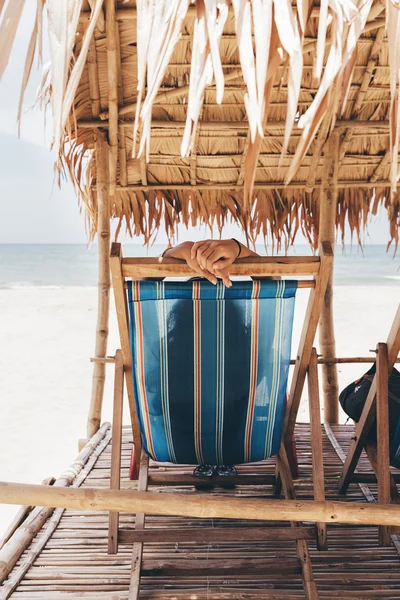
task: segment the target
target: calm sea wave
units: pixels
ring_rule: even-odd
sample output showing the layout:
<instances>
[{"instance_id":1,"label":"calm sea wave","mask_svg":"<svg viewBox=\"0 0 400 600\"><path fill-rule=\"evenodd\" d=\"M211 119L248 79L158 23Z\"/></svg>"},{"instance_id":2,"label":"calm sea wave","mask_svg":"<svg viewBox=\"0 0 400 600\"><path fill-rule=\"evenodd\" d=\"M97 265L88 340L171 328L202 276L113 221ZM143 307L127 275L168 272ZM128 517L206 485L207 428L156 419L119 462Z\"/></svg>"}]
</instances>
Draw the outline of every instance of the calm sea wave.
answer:
<instances>
[{"instance_id":1,"label":"calm sea wave","mask_svg":"<svg viewBox=\"0 0 400 600\"><path fill-rule=\"evenodd\" d=\"M82 245L54 245L48 244L36 245L2 244L0 248L0 289L8 289L36 287L90 287L96 285L97 275L97 247L93 246L90 250ZM338 247L336 252L334 277L336 285L375 285L400 286L400 256L393 257L393 252L387 253L384 245L368 245L362 251L356 246L344 252ZM158 256L165 246L155 245L148 249L137 244L124 244L125 255L148 256ZM292 249L290 255L311 254L309 247L298 245L295 254ZM261 255L266 253L261 245L258 249Z\"/></svg>"}]
</instances>

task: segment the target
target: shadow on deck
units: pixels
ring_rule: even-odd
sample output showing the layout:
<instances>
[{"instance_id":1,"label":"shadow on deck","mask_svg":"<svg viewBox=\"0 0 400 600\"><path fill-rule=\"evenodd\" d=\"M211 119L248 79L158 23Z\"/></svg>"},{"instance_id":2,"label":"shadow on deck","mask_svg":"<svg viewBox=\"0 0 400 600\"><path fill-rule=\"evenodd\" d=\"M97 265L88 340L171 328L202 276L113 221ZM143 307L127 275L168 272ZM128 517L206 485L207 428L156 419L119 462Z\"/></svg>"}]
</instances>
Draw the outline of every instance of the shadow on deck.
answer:
<instances>
[{"instance_id":1,"label":"shadow on deck","mask_svg":"<svg viewBox=\"0 0 400 600\"><path fill-rule=\"evenodd\" d=\"M296 556L294 543L285 541L263 541L265 542L161 543L144 544L143 565L149 574L142 577L140 598L201 600L218 598L222 600L281 599L290 600L305 598L298 568L287 569ZM65 510L39 555L33 560L33 551L50 525L50 520L22 555L0 594L0 598L29 599L96 598L118 600L127 599L131 566L132 545L120 544L118 555L107 555L108 513ZM309 542L314 574L320 597L328 599L400 599L400 544L394 535L392 547L379 548L377 527L331 525L328 529L329 551L319 553L314 542ZM156 568L161 562L185 559L211 566L217 557L233 565L244 558L252 565L248 575L233 576L195 576L168 577L168 570L155 576L147 569ZM376 484L352 484L346 497L337 495L337 482L341 469L340 449L332 445L333 437L323 430L326 496L328 500L374 501ZM297 499L311 499L312 489L309 425L301 424L295 429L301 480L295 482ZM172 527L214 527L244 525L243 521L170 517L146 517L146 527L166 527L166 539ZM81 487L109 487L111 441L107 438L96 460L89 465ZM128 479L131 444L130 430L124 428L122 449L122 488L136 485ZM214 493L256 496L271 495L272 486L242 486L232 490L215 489ZM333 426L332 431L342 450L346 453L353 431L353 426ZM267 462L239 467L240 473L274 474L273 462ZM157 467L153 465L149 471L181 473L190 471L181 467ZM134 515L120 514L120 523L123 528L134 528ZM371 470L364 453L359 464L359 470ZM182 493L191 493L191 488L179 488ZM279 566L284 563L287 568L279 573ZM269 567L272 559L278 571ZM24 575L18 583L18 572ZM179 489L163 488L163 492Z\"/></svg>"}]
</instances>

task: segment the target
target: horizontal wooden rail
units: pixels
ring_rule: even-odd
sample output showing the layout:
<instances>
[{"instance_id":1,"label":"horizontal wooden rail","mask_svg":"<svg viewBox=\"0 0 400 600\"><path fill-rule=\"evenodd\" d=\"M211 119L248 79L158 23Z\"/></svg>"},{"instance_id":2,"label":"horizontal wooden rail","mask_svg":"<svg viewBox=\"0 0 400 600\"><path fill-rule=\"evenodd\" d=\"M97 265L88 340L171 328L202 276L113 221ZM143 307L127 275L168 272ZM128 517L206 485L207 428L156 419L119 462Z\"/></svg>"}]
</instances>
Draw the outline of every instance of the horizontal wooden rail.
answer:
<instances>
[{"instance_id":1,"label":"horizontal wooden rail","mask_svg":"<svg viewBox=\"0 0 400 600\"><path fill-rule=\"evenodd\" d=\"M176 191L228 191L243 191L243 186L232 183L223 183L197 184L195 185L170 182L166 184L156 184L138 185L134 184L123 186L117 186L115 191L137 191L166 190L171 192ZM366 180L356 180L338 181L338 187L342 189L353 188L358 188L373 189L383 187L390 187L390 180L381 180L373 182ZM281 181L271 181L267 182L259 182L254 184L254 190L296 189L297 190L305 189L307 186L305 182L295 182L288 184ZM314 188L321 188L321 181L315 181Z\"/></svg>"},{"instance_id":2,"label":"horizontal wooden rail","mask_svg":"<svg viewBox=\"0 0 400 600\"><path fill-rule=\"evenodd\" d=\"M298 280L298 289L310 289L315 288L315 280L311 279L303 280ZM89 359L93 362L97 361L104 362L114 362L110 360L111 361L105 360L100 358L102 357L96 357ZM128 289L128 286L126 282L124 285L124 289Z\"/></svg>"},{"instance_id":3,"label":"horizontal wooden rail","mask_svg":"<svg viewBox=\"0 0 400 600\"><path fill-rule=\"evenodd\" d=\"M341 357L330 360L326 360L323 358L318 358L318 364L370 364L376 362L376 357L372 356L370 357ZM104 358L100 357L91 357L89 361L94 362L115 363L115 357L108 357ZM300 280L299 284L305 283L308 284L313 284L313 281L304 281ZM305 287L316 287L313 285L299 285L300 288ZM294 365L296 361L295 359L291 359L290 364ZM400 358L395 360L395 364L400 364Z\"/></svg>"},{"instance_id":4,"label":"horizontal wooden rail","mask_svg":"<svg viewBox=\"0 0 400 600\"><path fill-rule=\"evenodd\" d=\"M90 357L90 362L91 362L98 363L96 362L103 363L115 363L115 357L109 356L105 357Z\"/></svg>"},{"instance_id":5,"label":"horizontal wooden rail","mask_svg":"<svg viewBox=\"0 0 400 600\"><path fill-rule=\"evenodd\" d=\"M189 474L150 473L148 479L148 485L161 486L172 486L177 487L184 486L219 485L243 485L247 486L252 485L275 485L276 481L275 475L256 475L240 474L233 476L214 476L210 478L207 477L203 478Z\"/></svg>"},{"instance_id":6,"label":"horizontal wooden rail","mask_svg":"<svg viewBox=\"0 0 400 600\"><path fill-rule=\"evenodd\" d=\"M335 129L389 129L389 120L376 120L364 121L353 119L355 120L336 120ZM235 120L229 121L216 120L214 121L199 121L198 125L201 129L224 130L239 130L247 131L249 127L248 121L239 121ZM153 130L158 129L184 129L186 122L174 120L152 120L151 126ZM78 128L108 128L108 120L104 119L96 120L81 120L77 122ZM280 129L284 132L286 121L268 121L265 127L265 131ZM124 121L119 120L119 126L133 128L133 120Z\"/></svg>"},{"instance_id":7,"label":"horizontal wooden rail","mask_svg":"<svg viewBox=\"0 0 400 600\"><path fill-rule=\"evenodd\" d=\"M206 518L219 518L244 519L260 521L297 521L354 524L400 526L400 505L366 504L350 502L283 500L216 496L211 494L183 494L113 490L101 488L67 488L8 482L0 482L0 503L10 504L57 507L93 511L115 511L123 513L142 513L150 515L166 515Z\"/></svg>"},{"instance_id":8,"label":"horizontal wooden rail","mask_svg":"<svg viewBox=\"0 0 400 600\"><path fill-rule=\"evenodd\" d=\"M315 539L316 533L315 526L309 527L299 527L295 528L287 527L264 527L255 526L243 528L241 527L197 528L176 529L170 528L155 528L140 530L121 528L118 534L118 539L120 543L125 544L137 542L152 543L161 542L165 542L167 538L174 543L183 542L197 542L195 543L208 542L256 541L281 540L306 539L311 540Z\"/></svg>"},{"instance_id":9,"label":"horizontal wooden rail","mask_svg":"<svg viewBox=\"0 0 400 600\"><path fill-rule=\"evenodd\" d=\"M255 257L239 259L229 267L230 276L247 276L250 274L256 277L279 276L303 276L318 275L320 264L320 257L306 256L304 257ZM161 260L157 258L124 258L122 261L122 270L123 276L135 279L169 277L189 277L193 276L193 271L185 261L171 258L165 258Z\"/></svg>"}]
</instances>

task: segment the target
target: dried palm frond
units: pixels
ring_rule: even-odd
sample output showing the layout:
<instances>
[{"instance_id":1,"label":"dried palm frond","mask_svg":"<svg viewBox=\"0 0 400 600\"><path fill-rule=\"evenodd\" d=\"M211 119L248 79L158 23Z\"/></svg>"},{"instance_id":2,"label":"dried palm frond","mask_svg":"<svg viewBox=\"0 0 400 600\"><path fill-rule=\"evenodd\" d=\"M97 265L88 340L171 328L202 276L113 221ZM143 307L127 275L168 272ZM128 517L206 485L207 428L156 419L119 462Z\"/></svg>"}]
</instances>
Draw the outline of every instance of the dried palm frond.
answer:
<instances>
[{"instance_id":1,"label":"dried palm frond","mask_svg":"<svg viewBox=\"0 0 400 600\"><path fill-rule=\"evenodd\" d=\"M0 80L8 64L8 63L12 47L23 9L25 0L9 0L4 11L0 10L1 21L0 22ZM0 8L3 10L4 0Z\"/></svg>"},{"instance_id":2,"label":"dried palm frond","mask_svg":"<svg viewBox=\"0 0 400 600\"><path fill-rule=\"evenodd\" d=\"M145 0L138 0L137 27L139 37L142 26L148 34L147 43L145 38L145 49L140 58L139 71L141 75L140 83L141 87L137 89L140 98L143 94L143 86L145 82L143 72L147 73L147 92L146 97L141 107L137 106L136 118L141 125L142 132L138 155L141 156L144 150L148 161L150 149L150 137L152 105L160 86L166 69L172 53L180 35L182 26L189 4L189 0L160 0L149 2ZM139 128L137 123L135 129Z\"/></svg>"},{"instance_id":3,"label":"dried palm frond","mask_svg":"<svg viewBox=\"0 0 400 600\"><path fill-rule=\"evenodd\" d=\"M192 151L205 88L210 84L215 76L217 92L216 97L218 105L222 101L224 89L224 78L219 51L219 41L222 34L228 13L228 0L197 0L196 5L196 17L194 27L193 43L186 124L181 147L181 156L187 156Z\"/></svg>"},{"instance_id":4,"label":"dried palm frond","mask_svg":"<svg viewBox=\"0 0 400 600\"><path fill-rule=\"evenodd\" d=\"M176 234L179 227L197 224L220 229L231 219L239 223L250 240L263 234L277 246L291 244L300 230L314 246L318 235L319 204L323 143L336 119L365 121L366 127L346 125L338 177L339 193L337 224L340 234L349 223L352 234L361 241L363 227L380 203L387 208L392 243L398 244L399 200L395 193L400 135L400 46L399 1L385 0L268 0L197 0L188 12L189 0L136 0L137 19L118 17L116 34L118 94L118 139L113 142L116 193L110 200L110 213L133 235L143 235L145 242L151 244L164 222L169 239ZM94 141L98 127L107 131L107 106L110 96L108 70L110 66L101 0L36 0L23 76L19 114L35 54L41 56L42 14L47 14L50 37L51 65L44 72L39 98L41 105L51 104L54 114L54 145L60 171L68 170L87 211L92 237L97 228ZM5 70L25 0L0 0L0 73ZM140 151L151 162L129 158L136 153L138 132L140 136ZM384 38L380 13L385 7L389 44ZM298 182L283 190L284 178ZM299 116L300 131L292 129ZM382 126L371 126L370 121L382 121ZM152 112L158 123L151 129ZM185 158L193 148L196 158ZM112 123L117 117L114 102ZM314 139L322 120L324 124Z\"/></svg>"}]
</instances>

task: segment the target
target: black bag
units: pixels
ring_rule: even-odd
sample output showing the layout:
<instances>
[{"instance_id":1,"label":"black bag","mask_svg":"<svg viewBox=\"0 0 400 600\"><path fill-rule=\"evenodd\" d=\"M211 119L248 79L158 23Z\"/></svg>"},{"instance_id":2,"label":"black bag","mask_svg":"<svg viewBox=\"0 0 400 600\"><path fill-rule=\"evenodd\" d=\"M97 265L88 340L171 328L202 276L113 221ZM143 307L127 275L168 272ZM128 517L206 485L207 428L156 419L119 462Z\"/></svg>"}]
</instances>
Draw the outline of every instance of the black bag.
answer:
<instances>
[{"instance_id":1,"label":"black bag","mask_svg":"<svg viewBox=\"0 0 400 600\"><path fill-rule=\"evenodd\" d=\"M361 378L350 384L340 393L339 400L341 405L345 413L352 419L358 423L373 379L376 371L375 363ZM400 415L400 373L397 369L393 368L389 380L389 416L390 440L394 434Z\"/></svg>"}]
</instances>

